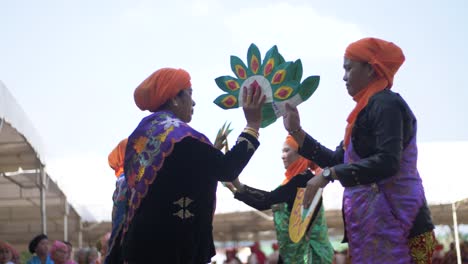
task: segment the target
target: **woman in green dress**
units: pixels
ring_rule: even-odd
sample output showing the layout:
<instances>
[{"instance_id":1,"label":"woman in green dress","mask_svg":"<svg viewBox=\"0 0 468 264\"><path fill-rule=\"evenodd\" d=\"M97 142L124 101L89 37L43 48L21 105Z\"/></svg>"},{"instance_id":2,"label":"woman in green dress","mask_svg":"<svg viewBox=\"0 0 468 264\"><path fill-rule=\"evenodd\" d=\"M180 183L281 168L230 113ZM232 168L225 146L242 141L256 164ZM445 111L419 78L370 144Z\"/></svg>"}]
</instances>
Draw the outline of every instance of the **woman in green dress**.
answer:
<instances>
[{"instance_id":1,"label":"woman in green dress","mask_svg":"<svg viewBox=\"0 0 468 264\"><path fill-rule=\"evenodd\" d=\"M321 170L317 166L297 153L298 146L295 140L290 136L288 136L282 150L282 157L284 165L286 169L285 175L285 179L279 187L270 192L257 189L241 183L238 179L228 186L234 193L235 198L258 210L263 210L272 209L274 216L274 222L277 234L277 239L279 243L280 263L297 264L308 263L332 263L333 255L333 249L329 240L327 227L324 210L321 199L315 210L310 224L304 236L296 243L292 242L289 236L289 221L297 190L297 188L305 188L308 180L314 176L313 170Z\"/></svg>"}]
</instances>

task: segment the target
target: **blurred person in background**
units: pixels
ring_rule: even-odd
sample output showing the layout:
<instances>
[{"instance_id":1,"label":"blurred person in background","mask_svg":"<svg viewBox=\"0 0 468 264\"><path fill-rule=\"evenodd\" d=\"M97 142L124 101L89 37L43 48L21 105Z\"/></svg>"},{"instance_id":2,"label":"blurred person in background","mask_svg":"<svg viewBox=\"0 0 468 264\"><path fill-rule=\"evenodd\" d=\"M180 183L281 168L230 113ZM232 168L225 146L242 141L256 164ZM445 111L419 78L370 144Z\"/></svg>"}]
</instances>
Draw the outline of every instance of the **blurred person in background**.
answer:
<instances>
[{"instance_id":1,"label":"blurred person in background","mask_svg":"<svg viewBox=\"0 0 468 264\"><path fill-rule=\"evenodd\" d=\"M321 198L313 213L311 221L303 237L296 244L290 239L289 230L289 225L292 211L298 188L302 188L306 187L307 182L322 170L318 166L298 154L298 144L292 136L288 135L282 147L282 153L281 157L285 169L284 178L280 186L270 192L262 190L243 184L237 179L231 183L226 183L226 185L234 194L234 198L239 200L252 207L261 211L272 208L274 220L276 235L279 245L279 263L291 263L304 264L315 263L319 264L327 263L331 263L333 258L333 249L328 236L328 228L326 222L324 209Z\"/></svg>"},{"instance_id":2,"label":"blurred person in background","mask_svg":"<svg viewBox=\"0 0 468 264\"><path fill-rule=\"evenodd\" d=\"M12 261L13 259L13 253L10 246L6 242L0 241L0 264L17 264Z\"/></svg>"},{"instance_id":3,"label":"blurred person in background","mask_svg":"<svg viewBox=\"0 0 468 264\"><path fill-rule=\"evenodd\" d=\"M93 247L89 249L87 255L87 264L100 264L100 255L98 250L96 250L98 249Z\"/></svg>"},{"instance_id":4,"label":"blurred person in background","mask_svg":"<svg viewBox=\"0 0 468 264\"><path fill-rule=\"evenodd\" d=\"M33 238L30 242L28 248L30 253L34 254L32 258L26 262L28 263L26 264L53 264L53 262L49 254L49 243L47 235L43 234L40 234Z\"/></svg>"},{"instance_id":5,"label":"blurred person in background","mask_svg":"<svg viewBox=\"0 0 468 264\"><path fill-rule=\"evenodd\" d=\"M279 261L279 247L278 243L274 243L272 244L272 248L273 252L267 257L267 264L277 264Z\"/></svg>"},{"instance_id":6,"label":"blurred person in background","mask_svg":"<svg viewBox=\"0 0 468 264\"><path fill-rule=\"evenodd\" d=\"M224 264L243 264L237 256L237 250L234 248L229 248L231 249L226 249L225 253L226 255L226 261L225 259Z\"/></svg>"},{"instance_id":7,"label":"blurred person in background","mask_svg":"<svg viewBox=\"0 0 468 264\"><path fill-rule=\"evenodd\" d=\"M115 261L122 258L120 250L112 250L115 244L120 247L121 243L121 239L117 239L118 236L124 224L128 203L128 186L125 178L124 169L124 163L125 155L128 139L126 138L121 140L108 156L108 164L114 171L116 178L116 186L112 198L113 202L112 217L112 222L111 233L106 246L106 253L101 252L104 259L104 264L111 264L110 259ZM108 254L114 254L109 256Z\"/></svg>"},{"instance_id":8,"label":"blurred person in background","mask_svg":"<svg viewBox=\"0 0 468 264\"><path fill-rule=\"evenodd\" d=\"M88 264L87 261L87 257L89 249L87 248L81 248L76 252L75 257L75 259L77 264Z\"/></svg>"},{"instance_id":9,"label":"blurred person in background","mask_svg":"<svg viewBox=\"0 0 468 264\"><path fill-rule=\"evenodd\" d=\"M67 257L67 259L66 264L77 264L72 258L73 251L73 247L71 243L67 241L61 241L66 244L68 248Z\"/></svg>"},{"instance_id":10,"label":"blurred person in background","mask_svg":"<svg viewBox=\"0 0 468 264\"><path fill-rule=\"evenodd\" d=\"M66 264L69 253L69 249L67 245L61 241L56 240L53 243L50 250L50 256L53 261L54 264Z\"/></svg>"}]
</instances>

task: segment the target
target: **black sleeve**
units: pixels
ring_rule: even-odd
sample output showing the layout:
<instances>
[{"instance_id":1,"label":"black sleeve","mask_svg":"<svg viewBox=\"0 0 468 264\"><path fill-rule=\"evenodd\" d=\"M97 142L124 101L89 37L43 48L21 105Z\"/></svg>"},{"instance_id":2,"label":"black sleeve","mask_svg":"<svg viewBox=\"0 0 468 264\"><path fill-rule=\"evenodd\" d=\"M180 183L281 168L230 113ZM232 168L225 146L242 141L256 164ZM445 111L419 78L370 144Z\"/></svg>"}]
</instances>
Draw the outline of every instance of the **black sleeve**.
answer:
<instances>
[{"instance_id":1,"label":"black sleeve","mask_svg":"<svg viewBox=\"0 0 468 264\"><path fill-rule=\"evenodd\" d=\"M236 192L234 197L237 199L254 208L261 211L265 210L270 209L272 205L285 202L291 205L295 198L298 187L305 187L308 180L313 176L311 172L307 171L294 177L286 184L281 186L270 192L265 191L261 190L245 185L244 186L245 188L243 192Z\"/></svg>"},{"instance_id":2,"label":"black sleeve","mask_svg":"<svg viewBox=\"0 0 468 264\"><path fill-rule=\"evenodd\" d=\"M192 160L194 165L199 171L203 171L210 175L214 175L220 181L232 181L237 178L247 164L259 145L258 139L246 133L241 133L237 140L237 143L225 154L211 145L202 142L194 138L188 137L178 144L182 144L183 150L179 152L184 152L188 159Z\"/></svg>"},{"instance_id":3,"label":"black sleeve","mask_svg":"<svg viewBox=\"0 0 468 264\"><path fill-rule=\"evenodd\" d=\"M369 103L367 107L369 130L374 141L374 147L372 153L358 161L347 164L342 164L334 166L337 175L342 185L346 187L377 182L396 174L400 166L400 161L403 149L403 113L402 105L396 97L375 96Z\"/></svg>"},{"instance_id":4,"label":"black sleeve","mask_svg":"<svg viewBox=\"0 0 468 264\"><path fill-rule=\"evenodd\" d=\"M343 163L344 154L344 150L342 146L342 143L337 147L335 151L330 150L322 145L316 140L309 135L307 133L304 142L302 146L298 152L303 157L312 161L322 168L327 167L331 167L335 165Z\"/></svg>"}]
</instances>

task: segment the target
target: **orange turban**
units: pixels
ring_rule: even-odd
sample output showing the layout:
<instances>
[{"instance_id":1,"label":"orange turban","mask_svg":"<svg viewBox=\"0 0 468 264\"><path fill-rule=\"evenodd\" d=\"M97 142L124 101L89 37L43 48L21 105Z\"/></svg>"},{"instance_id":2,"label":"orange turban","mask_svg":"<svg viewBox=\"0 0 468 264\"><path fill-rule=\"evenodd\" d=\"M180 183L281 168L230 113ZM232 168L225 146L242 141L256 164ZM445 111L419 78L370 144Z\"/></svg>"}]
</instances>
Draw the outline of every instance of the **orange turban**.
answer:
<instances>
[{"instance_id":1,"label":"orange turban","mask_svg":"<svg viewBox=\"0 0 468 264\"><path fill-rule=\"evenodd\" d=\"M124 139L119 142L119 143L112 151L109 155L108 158L108 162L111 168L114 169L116 177L118 177L123 173L124 169L124 164L126 147L127 145L128 139Z\"/></svg>"},{"instance_id":2,"label":"orange turban","mask_svg":"<svg viewBox=\"0 0 468 264\"><path fill-rule=\"evenodd\" d=\"M163 68L156 71L143 81L134 91L134 99L137 106L142 110L147 110L154 112L168 100L175 97L180 91L191 87L190 77L189 73L182 69Z\"/></svg>"},{"instance_id":3,"label":"orange turban","mask_svg":"<svg viewBox=\"0 0 468 264\"><path fill-rule=\"evenodd\" d=\"M294 138L290 135L289 134L286 138L286 139L285 143L287 144L293 149L297 152L299 148L298 144Z\"/></svg>"},{"instance_id":4,"label":"orange turban","mask_svg":"<svg viewBox=\"0 0 468 264\"><path fill-rule=\"evenodd\" d=\"M350 44L345 51L345 57L351 60L368 62L370 64L380 77L384 77L388 82L388 88L392 88L394 76L405 60L405 57L401 49L393 43L383 40L375 38L364 38L362 39Z\"/></svg>"},{"instance_id":5,"label":"orange turban","mask_svg":"<svg viewBox=\"0 0 468 264\"><path fill-rule=\"evenodd\" d=\"M376 93L388 88L392 88L394 76L405 59L404 55L401 49L391 42L375 38L364 38L362 39L350 44L345 51L345 58L356 61L361 61L369 63L377 74L377 78L372 81L362 90L356 94L353 98L357 103L355 107L349 115L347 119L347 126L345 131L344 144L345 149L349 144L353 127L359 113L367 104L370 98Z\"/></svg>"}]
</instances>

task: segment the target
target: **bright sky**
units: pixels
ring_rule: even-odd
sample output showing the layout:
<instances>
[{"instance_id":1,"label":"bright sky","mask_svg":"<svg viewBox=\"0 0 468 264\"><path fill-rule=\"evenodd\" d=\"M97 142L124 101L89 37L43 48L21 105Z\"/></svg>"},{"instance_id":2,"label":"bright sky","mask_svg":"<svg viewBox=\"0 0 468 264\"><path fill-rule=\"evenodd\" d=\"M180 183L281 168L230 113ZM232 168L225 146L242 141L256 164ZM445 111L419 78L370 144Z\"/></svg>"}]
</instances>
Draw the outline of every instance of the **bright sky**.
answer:
<instances>
[{"instance_id":1,"label":"bright sky","mask_svg":"<svg viewBox=\"0 0 468 264\"><path fill-rule=\"evenodd\" d=\"M393 89L402 94L418 117L419 124L418 137L421 152L420 170L430 201L458 199L467 196L468 173L460 168L468 140L467 103L468 89L463 85L468 67L468 33L466 29L468 5L465 1L408 1L404 0L384 1L296 1L226 1L204 0L187 1L121 0L51 0L35 1L0 1L0 77L30 118L45 145L47 171L59 184L75 207L84 214L87 210L98 220L109 220L115 178L107 163L107 155L121 139L129 135L146 113L140 112L133 102L133 89L153 71L162 67L181 67L191 72L196 105L192 126L213 139L218 128L226 121L231 121L234 132L230 139L232 144L245 125L242 110L222 110L211 102L222 93L213 80L220 75L232 75L228 58L233 54L245 60L249 43L256 43L263 55L272 45L277 45L281 54L288 60L302 59L305 76L321 75L321 82L316 94L299 107L304 129L328 147L334 148L343 137L346 116L354 105L343 84L342 55L347 44L366 36L380 37L394 42L402 48L407 58L396 77ZM239 179L249 185L267 190L273 189L282 181L284 171L280 158L282 144L286 135L281 120L261 131L261 146ZM218 191L218 212L248 209L232 198L231 194L221 187ZM325 191L325 207L336 208L340 207L341 191L338 183ZM445 195L442 190L448 190L450 195ZM444 182L452 184L441 188Z\"/></svg>"}]
</instances>

